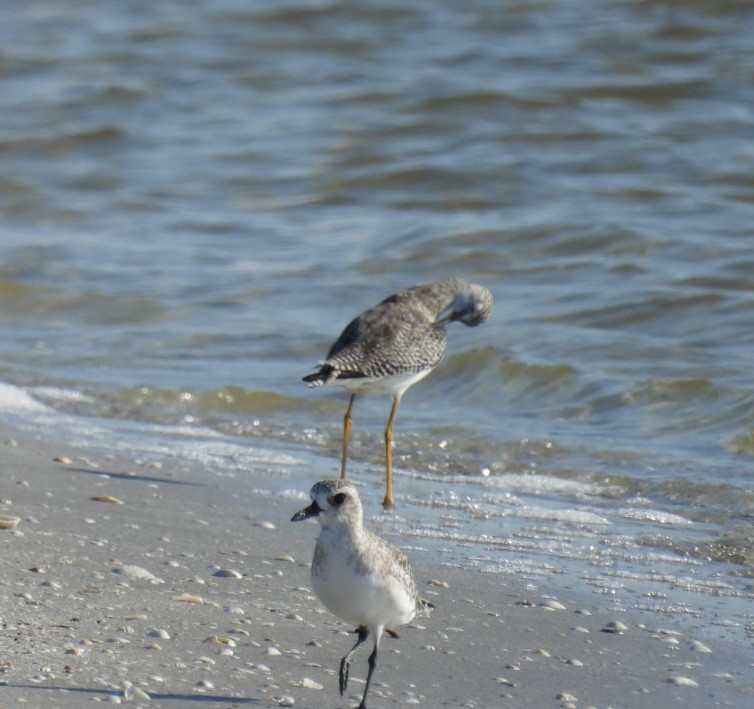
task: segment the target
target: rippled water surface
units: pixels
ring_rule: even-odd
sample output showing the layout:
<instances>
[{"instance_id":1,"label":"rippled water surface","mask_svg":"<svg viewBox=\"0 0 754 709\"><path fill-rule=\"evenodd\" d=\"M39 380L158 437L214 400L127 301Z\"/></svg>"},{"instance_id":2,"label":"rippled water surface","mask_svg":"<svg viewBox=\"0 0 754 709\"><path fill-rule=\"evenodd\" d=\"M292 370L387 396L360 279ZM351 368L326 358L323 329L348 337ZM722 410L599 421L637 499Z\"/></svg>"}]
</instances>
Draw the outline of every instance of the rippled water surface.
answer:
<instances>
[{"instance_id":1,"label":"rippled water surface","mask_svg":"<svg viewBox=\"0 0 754 709\"><path fill-rule=\"evenodd\" d=\"M753 564L754 353L754 6L749 2L413 2L254 2L211 0L113 3L10 1L0 7L0 378L6 419L80 442L205 460L242 480L244 470L275 470L294 489L335 473L345 399L339 390L309 391L301 382L353 315L403 286L454 274L488 285L496 299L493 318L476 330L453 326L445 362L405 396L396 426L397 500L407 516L397 531L461 562L514 573L560 570L573 560L600 593L615 594L635 583L666 608L694 608L666 589L683 587L694 597L724 597L750 603ZM381 437L389 402L378 398L357 403L351 470L378 499L381 481Z\"/></svg>"}]
</instances>

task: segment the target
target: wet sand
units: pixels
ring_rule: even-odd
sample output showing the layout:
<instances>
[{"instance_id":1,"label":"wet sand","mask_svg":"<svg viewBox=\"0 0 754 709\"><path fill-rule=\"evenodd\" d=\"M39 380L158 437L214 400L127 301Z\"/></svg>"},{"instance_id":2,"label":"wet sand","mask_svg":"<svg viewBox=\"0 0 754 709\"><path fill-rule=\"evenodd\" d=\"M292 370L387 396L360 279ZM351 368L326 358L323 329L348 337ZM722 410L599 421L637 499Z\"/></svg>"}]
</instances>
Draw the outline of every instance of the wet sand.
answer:
<instances>
[{"instance_id":1,"label":"wet sand","mask_svg":"<svg viewBox=\"0 0 754 709\"><path fill-rule=\"evenodd\" d=\"M369 649L355 657L347 697L338 697L337 663L355 640L348 627L324 609L310 590L309 564L318 528L315 522L293 525L288 520L306 501L288 491L260 496L253 487L200 468L178 468L174 461L146 463L108 454L68 449L4 432L1 452L0 515L19 519L16 529L1 529L0 615L4 629L0 654L0 706L77 707L99 702L151 707L241 707L245 706L352 707L359 702ZM422 592L437 607L432 615L400 630L400 639L384 638L369 704L371 708L411 705L430 707L748 707L754 694L754 651L726 641L704 643L656 615L637 611L610 612L587 594L516 582L479 571L431 564L427 556L409 550ZM307 493L313 479L303 472L299 492Z\"/></svg>"}]
</instances>

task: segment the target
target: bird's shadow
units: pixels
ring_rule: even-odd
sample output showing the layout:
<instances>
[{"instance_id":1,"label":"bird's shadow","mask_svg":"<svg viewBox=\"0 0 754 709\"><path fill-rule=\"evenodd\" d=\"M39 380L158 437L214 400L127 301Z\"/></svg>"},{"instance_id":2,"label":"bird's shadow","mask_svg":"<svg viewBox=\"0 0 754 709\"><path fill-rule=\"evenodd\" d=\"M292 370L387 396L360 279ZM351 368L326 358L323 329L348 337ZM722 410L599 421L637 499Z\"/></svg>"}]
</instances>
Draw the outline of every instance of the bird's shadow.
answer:
<instances>
[{"instance_id":1,"label":"bird's shadow","mask_svg":"<svg viewBox=\"0 0 754 709\"><path fill-rule=\"evenodd\" d=\"M105 476L112 479L124 481L157 483L161 484L187 486L200 486L200 483L191 482L161 477L119 472L114 472L106 470L80 467L67 467L66 470L78 473L100 476Z\"/></svg>"},{"instance_id":2,"label":"bird's shadow","mask_svg":"<svg viewBox=\"0 0 754 709\"><path fill-rule=\"evenodd\" d=\"M259 705L264 703L257 699L245 697L234 697L223 695L202 693L198 694L160 693L149 692L150 699L154 701L172 701L179 702L181 707L190 702L213 703L221 703L227 706L240 705ZM33 690L37 692L53 691L94 696L99 696L103 698L112 697L123 698L123 692L104 689L80 687L73 687L61 685L37 685L7 682L0 685L0 692L4 688L9 688L25 690Z\"/></svg>"}]
</instances>

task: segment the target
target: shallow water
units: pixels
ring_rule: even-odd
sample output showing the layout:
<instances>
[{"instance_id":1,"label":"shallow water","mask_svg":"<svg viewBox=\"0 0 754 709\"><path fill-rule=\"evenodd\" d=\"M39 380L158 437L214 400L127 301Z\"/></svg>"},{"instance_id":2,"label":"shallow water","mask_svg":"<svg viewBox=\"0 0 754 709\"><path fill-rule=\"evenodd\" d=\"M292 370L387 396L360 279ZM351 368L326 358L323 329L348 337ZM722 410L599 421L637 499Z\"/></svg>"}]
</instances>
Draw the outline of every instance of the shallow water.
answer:
<instances>
[{"instance_id":1,"label":"shallow water","mask_svg":"<svg viewBox=\"0 0 754 709\"><path fill-rule=\"evenodd\" d=\"M691 598L751 600L754 426L751 354L754 341L753 163L754 73L751 3L606 2L597 9L562 0L528 4L363 2L174 2L98 5L70 2L8 2L0 10L0 156L0 378L6 419L81 443L200 460L241 481L245 470L271 469L291 488L306 490L314 479L335 474L345 397L338 390L310 391L300 382L353 315L403 286L455 274L487 285L496 297L493 318L478 329L452 327L446 361L403 398L395 436L399 511L395 531L449 560L516 574L573 568L601 594L636 586L639 594L665 594L664 608L689 602L668 589L693 588ZM379 499L386 400L357 402L351 471ZM744 630L752 625L743 604L730 612ZM50 410L18 402L24 391Z\"/></svg>"}]
</instances>

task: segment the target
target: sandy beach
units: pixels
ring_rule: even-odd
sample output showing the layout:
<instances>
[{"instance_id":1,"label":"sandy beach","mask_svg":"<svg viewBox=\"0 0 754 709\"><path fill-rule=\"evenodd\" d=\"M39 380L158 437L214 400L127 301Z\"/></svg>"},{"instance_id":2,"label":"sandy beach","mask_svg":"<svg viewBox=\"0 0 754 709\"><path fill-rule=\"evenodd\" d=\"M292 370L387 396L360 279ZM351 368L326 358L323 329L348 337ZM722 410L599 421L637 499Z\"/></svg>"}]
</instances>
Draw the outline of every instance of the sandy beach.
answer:
<instances>
[{"instance_id":1,"label":"sandy beach","mask_svg":"<svg viewBox=\"0 0 754 709\"><path fill-rule=\"evenodd\" d=\"M300 489L269 496L200 467L176 469L174 461L148 462L56 446L7 432L2 438L3 465L0 510L9 529L0 530L2 546L1 600L0 699L1 706L79 707L98 702L150 707L227 707L254 706L351 707L359 703L368 651L356 656L348 696L340 699L337 688L337 662L354 641L350 629L324 609L310 590L309 565L317 530L316 523L290 525L291 514L301 507L313 479L310 472L302 471ZM411 705L431 707L749 707L754 687L751 652L722 638L718 643L704 642L654 614L610 612L576 588L568 592L467 569L436 565L409 549L422 592L437 607L433 614L401 630L399 639L385 638L370 699L372 708Z\"/></svg>"}]
</instances>

